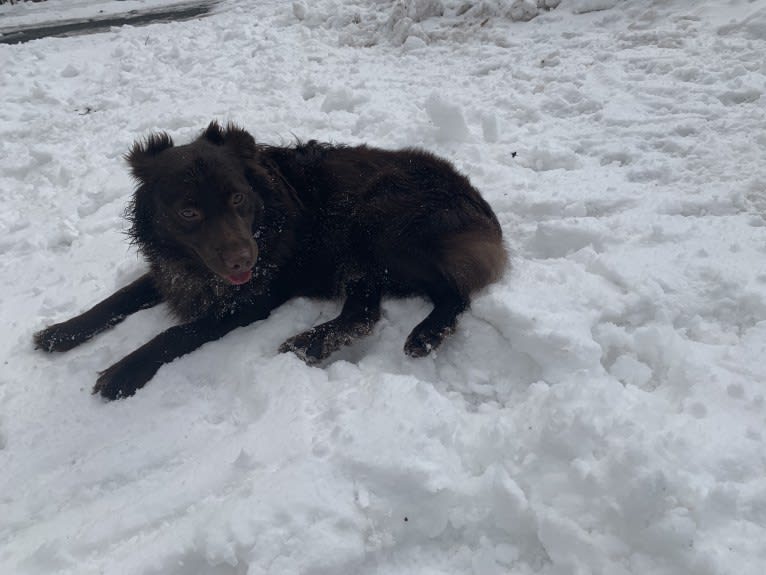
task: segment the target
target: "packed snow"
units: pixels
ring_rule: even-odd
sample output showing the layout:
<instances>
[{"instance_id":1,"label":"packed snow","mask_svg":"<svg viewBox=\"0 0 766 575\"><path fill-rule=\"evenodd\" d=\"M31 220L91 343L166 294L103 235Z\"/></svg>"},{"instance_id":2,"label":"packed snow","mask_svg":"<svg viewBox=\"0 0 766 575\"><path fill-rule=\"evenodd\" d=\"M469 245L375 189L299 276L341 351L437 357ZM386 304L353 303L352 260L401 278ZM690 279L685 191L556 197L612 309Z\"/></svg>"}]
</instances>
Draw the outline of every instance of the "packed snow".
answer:
<instances>
[{"instance_id":1,"label":"packed snow","mask_svg":"<svg viewBox=\"0 0 766 575\"><path fill-rule=\"evenodd\" d=\"M0 46L0 317L0 574L415 574L762 575L766 564L766 1L604 0L519 1L379 0L225 1L202 19ZM146 267L125 238L122 214L133 188L122 156L134 140L164 129L178 142L190 141L211 119L241 123L262 142L288 144L296 138L388 147L422 146L449 159L483 192L502 223L513 266L502 280L477 296L453 337L427 359L410 359L401 352L405 337L430 308L423 299L388 300L374 333L314 368L276 350L284 339L339 312L339 303L301 299L166 366L133 398L106 404L89 393L98 372L173 323L164 307L142 311L109 332L66 354L46 355L32 347L32 332L77 314L141 274ZM35 4L34 23L48 7L52 21L61 2ZM3 6L2 18L29 5Z\"/></svg>"}]
</instances>

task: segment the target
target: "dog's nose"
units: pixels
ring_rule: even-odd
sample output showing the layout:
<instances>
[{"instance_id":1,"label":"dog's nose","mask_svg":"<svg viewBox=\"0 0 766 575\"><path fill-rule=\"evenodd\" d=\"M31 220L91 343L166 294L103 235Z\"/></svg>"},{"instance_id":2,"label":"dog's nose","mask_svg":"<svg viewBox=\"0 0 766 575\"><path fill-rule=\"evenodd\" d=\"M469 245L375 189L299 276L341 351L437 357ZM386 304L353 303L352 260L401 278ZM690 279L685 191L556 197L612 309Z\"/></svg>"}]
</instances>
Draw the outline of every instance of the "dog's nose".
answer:
<instances>
[{"instance_id":1,"label":"dog's nose","mask_svg":"<svg viewBox=\"0 0 766 575\"><path fill-rule=\"evenodd\" d=\"M225 265L230 272L242 272L250 270L254 264L254 259L251 250L248 248L242 248L222 253L222 259Z\"/></svg>"}]
</instances>

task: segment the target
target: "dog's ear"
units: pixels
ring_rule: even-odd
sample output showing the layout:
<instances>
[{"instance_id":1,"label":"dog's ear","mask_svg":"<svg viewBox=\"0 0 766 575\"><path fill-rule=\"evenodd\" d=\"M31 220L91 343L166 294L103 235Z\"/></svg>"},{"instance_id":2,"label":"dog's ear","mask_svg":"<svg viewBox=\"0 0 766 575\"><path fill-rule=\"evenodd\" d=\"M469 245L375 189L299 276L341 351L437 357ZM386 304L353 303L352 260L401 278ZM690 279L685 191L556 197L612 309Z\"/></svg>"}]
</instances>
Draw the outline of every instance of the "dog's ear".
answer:
<instances>
[{"instance_id":1,"label":"dog's ear","mask_svg":"<svg viewBox=\"0 0 766 575\"><path fill-rule=\"evenodd\" d=\"M213 120L203 132L202 137L212 143L218 145L222 145L224 142L224 131L217 121Z\"/></svg>"},{"instance_id":2,"label":"dog's ear","mask_svg":"<svg viewBox=\"0 0 766 575\"><path fill-rule=\"evenodd\" d=\"M125 157L130 166L133 177L138 180L145 182L149 180L154 163L154 158L162 151L170 148L174 145L171 137L165 131L149 135L145 140L135 142Z\"/></svg>"},{"instance_id":3,"label":"dog's ear","mask_svg":"<svg viewBox=\"0 0 766 575\"><path fill-rule=\"evenodd\" d=\"M215 121L211 122L203 133L202 137L214 144L228 147L236 154L244 159L251 159L255 157L257 148L254 137L244 129L232 123L228 123L224 129Z\"/></svg>"}]
</instances>

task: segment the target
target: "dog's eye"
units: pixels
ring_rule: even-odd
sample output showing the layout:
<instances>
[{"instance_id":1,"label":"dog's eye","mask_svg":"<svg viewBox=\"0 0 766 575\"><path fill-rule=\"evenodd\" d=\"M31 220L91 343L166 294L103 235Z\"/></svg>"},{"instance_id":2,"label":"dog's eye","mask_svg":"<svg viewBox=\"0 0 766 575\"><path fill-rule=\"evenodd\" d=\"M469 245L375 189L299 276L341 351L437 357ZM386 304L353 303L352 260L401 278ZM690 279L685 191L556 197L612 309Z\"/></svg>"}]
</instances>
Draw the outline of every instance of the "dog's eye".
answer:
<instances>
[{"instance_id":1,"label":"dog's eye","mask_svg":"<svg viewBox=\"0 0 766 575\"><path fill-rule=\"evenodd\" d=\"M236 193L232 195L231 200L232 205L236 205L235 206L240 204L244 201L245 197L243 193Z\"/></svg>"},{"instance_id":2,"label":"dog's eye","mask_svg":"<svg viewBox=\"0 0 766 575\"><path fill-rule=\"evenodd\" d=\"M200 218L201 214L199 210L189 207L187 207L182 209L178 212L181 217L186 220L195 220Z\"/></svg>"}]
</instances>

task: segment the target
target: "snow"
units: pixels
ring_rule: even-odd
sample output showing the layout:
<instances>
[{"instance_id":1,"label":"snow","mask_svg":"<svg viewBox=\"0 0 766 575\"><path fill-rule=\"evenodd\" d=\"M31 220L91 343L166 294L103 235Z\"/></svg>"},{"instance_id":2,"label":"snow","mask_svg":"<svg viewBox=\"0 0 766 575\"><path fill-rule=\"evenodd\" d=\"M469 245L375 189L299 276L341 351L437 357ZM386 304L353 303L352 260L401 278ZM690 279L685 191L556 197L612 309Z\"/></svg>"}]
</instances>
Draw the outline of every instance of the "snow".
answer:
<instances>
[{"instance_id":1,"label":"snow","mask_svg":"<svg viewBox=\"0 0 766 575\"><path fill-rule=\"evenodd\" d=\"M0 47L0 190L0 318L0 573L240 574L353 573L759 575L766 570L766 366L766 34L766 2L600 1L524 2L536 17L516 22L511 2L398 1L230 2L201 19ZM315 369L276 349L284 339L339 312L339 302L292 301L271 315L166 366L132 399L105 404L89 394L98 372L173 323L162 308L140 312L120 326L68 354L48 356L31 349L34 330L77 314L142 273L145 267L124 236L123 210L133 187L122 156L136 138L164 129L178 142L188 141L213 118L240 122L264 142L289 143L294 137L390 147L423 146L452 160L479 188L498 213L512 257L512 268L501 281L477 296L455 334L432 356L414 361L401 352L405 336L429 309L422 300L387 301L375 332ZM36 22L60 9L52 0L34 6ZM3 6L3 18L34 5Z\"/></svg>"},{"instance_id":2,"label":"snow","mask_svg":"<svg viewBox=\"0 0 766 575\"><path fill-rule=\"evenodd\" d=\"M435 131L434 136L435 140L442 142L452 141L457 142L467 141L470 137L470 132L461 111L459 107L443 100L437 93L432 93L425 102L424 108L429 118L435 127Z\"/></svg>"}]
</instances>

